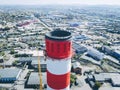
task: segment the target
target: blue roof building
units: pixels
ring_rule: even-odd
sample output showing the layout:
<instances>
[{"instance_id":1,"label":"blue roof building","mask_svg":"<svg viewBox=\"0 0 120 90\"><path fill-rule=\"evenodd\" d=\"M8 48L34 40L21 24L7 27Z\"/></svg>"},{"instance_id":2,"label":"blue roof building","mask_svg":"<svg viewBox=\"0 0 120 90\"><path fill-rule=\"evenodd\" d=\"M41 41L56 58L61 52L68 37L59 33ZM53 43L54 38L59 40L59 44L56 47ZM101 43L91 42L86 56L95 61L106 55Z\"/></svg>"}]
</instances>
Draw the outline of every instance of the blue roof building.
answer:
<instances>
[{"instance_id":1,"label":"blue roof building","mask_svg":"<svg viewBox=\"0 0 120 90\"><path fill-rule=\"evenodd\" d=\"M72 22L68 24L71 26L69 27L77 27L81 24L77 22Z\"/></svg>"},{"instance_id":2,"label":"blue roof building","mask_svg":"<svg viewBox=\"0 0 120 90\"><path fill-rule=\"evenodd\" d=\"M87 48L76 43L73 43L73 47L75 51L75 53L80 54L85 53L83 52L87 52Z\"/></svg>"},{"instance_id":3,"label":"blue roof building","mask_svg":"<svg viewBox=\"0 0 120 90\"><path fill-rule=\"evenodd\" d=\"M5 69L0 69L0 83L12 83L17 80L21 72L21 69L19 69L13 68L15 69L11 68L3 68Z\"/></svg>"}]
</instances>

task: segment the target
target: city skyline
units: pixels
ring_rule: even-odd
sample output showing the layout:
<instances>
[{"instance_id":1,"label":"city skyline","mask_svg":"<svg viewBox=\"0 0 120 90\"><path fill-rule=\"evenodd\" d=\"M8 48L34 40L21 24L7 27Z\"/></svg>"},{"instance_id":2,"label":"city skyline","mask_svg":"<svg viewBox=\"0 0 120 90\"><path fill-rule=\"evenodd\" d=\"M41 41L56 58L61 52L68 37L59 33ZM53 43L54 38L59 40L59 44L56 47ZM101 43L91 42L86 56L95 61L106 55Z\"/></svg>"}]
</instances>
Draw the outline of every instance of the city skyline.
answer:
<instances>
[{"instance_id":1,"label":"city skyline","mask_svg":"<svg viewBox=\"0 0 120 90\"><path fill-rule=\"evenodd\" d=\"M120 5L120 0L102 0L104 1L98 0L59 0L61 1L57 0L8 0L10 1L6 0L0 0L1 4L0 2L0 5L39 5L54 4L61 4L65 5L63 4L67 5L66 4L70 5L75 4L90 5Z\"/></svg>"}]
</instances>

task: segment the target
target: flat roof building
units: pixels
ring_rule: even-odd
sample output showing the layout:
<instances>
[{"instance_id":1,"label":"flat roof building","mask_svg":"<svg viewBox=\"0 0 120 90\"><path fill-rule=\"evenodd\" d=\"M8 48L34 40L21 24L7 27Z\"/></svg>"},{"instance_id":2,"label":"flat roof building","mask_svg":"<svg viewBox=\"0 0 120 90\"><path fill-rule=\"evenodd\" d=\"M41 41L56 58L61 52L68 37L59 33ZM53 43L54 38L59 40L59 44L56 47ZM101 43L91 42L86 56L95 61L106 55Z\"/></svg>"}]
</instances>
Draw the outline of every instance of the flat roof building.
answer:
<instances>
[{"instance_id":1,"label":"flat roof building","mask_svg":"<svg viewBox=\"0 0 120 90\"><path fill-rule=\"evenodd\" d=\"M102 60L104 58L104 54L93 48L89 48L87 54L89 56L95 59L96 60Z\"/></svg>"},{"instance_id":2,"label":"flat roof building","mask_svg":"<svg viewBox=\"0 0 120 90\"><path fill-rule=\"evenodd\" d=\"M18 79L21 72L21 69L13 68L7 68L3 69L0 69L0 83L12 83Z\"/></svg>"},{"instance_id":3,"label":"flat roof building","mask_svg":"<svg viewBox=\"0 0 120 90\"><path fill-rule=\"evenodd\" d=\"M119 87L120 87L120 73L98 73L100 74L96 74L92 75L94 76L94 81L103 82L101 83L108 82L112 84L112 86Z\"/></svg>"},{"instance_id":4,"label":"flat roof building","mask_svg":"<svg viewBox=\"0 0 120 90\"><path fill-rule=\"evenodd\" d=\"M44 56L40 56L40 59L41 71L44 71L42 72L46 71L47 65L47 63ZM32 60L31 64L34 69L38 69L38 59L34 60Z\"/></svg>"},{"instance_id":5,"label":"flat roof building","mask_svg":"<svg viewBox=\"0 0 120 90\"><path fill-rule=\"evenodd\" d=\"M38 72L31 72L31 73L27 82L25 86L27 88L39 88L40 83L39 79L40 81L39 77L40 79ZM43 85L47 85L46 77L46 73L42 73L42 81Z\"/></svg>"},{"instance_id":6,"label":"flat roof building","mask_svg":"<svg viewBox=\"0 0 120 90\"><path fill-rule=\"evenodd\" d=\"M76 43L73 43L73 47L75 51L77 54L81 54L85 52L87 52L87 48Z\"/></svg>"},{"instance_id":7,"label":"flat roof building","mask_svg":"<svg viewBox=\"0 0 120 90\"><path fill-rule=\"evenodd\" d=\"M113 86L120 86L120 74L115 74L111 75L111 81Z\"/></svg>"}]
</instances>

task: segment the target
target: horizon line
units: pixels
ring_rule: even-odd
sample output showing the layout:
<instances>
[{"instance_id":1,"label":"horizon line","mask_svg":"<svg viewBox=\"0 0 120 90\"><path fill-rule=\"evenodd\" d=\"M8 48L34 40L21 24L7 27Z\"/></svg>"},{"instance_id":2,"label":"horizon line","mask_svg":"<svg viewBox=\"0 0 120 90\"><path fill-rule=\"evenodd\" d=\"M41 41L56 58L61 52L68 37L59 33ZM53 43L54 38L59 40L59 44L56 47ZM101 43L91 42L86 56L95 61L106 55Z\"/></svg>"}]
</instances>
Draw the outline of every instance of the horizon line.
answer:
<instances>
[{"instance_id":1,"label":"horizon line","mask_svg":"<svg viewBox=\"0 0 120 90\"><path fill-rule=\"evenodd\" d=\"M98 6L96 5L101 6L106 6L104 5L109 6L120 6L120 4L0 4L0 6L8 6L6 5L13 6L17 6L18 5L19 6L24 5L29 6L38 5L36 6L41 5L41 6L48 5L55 5L53 6L60 5L65 5L70 6L68 5L72 6L76 6L74 5L78 6L76 5L89 6Z\"/></svg>"}]
</instances>

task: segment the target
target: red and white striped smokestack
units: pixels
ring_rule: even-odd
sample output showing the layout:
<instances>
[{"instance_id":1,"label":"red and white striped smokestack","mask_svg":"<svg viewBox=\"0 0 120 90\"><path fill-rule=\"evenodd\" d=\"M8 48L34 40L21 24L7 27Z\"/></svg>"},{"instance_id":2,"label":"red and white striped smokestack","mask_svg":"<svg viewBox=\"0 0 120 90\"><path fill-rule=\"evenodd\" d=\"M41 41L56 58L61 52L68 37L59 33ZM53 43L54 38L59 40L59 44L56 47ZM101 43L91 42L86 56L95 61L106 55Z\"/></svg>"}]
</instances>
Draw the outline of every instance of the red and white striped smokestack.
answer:
<instances>
[{"instance_id":1,"label":"red and white striped smokestack","mask_svg":"<svg viewBox=\"0 0 120 90\"><path fill-rule=\"evenodd\" d=\"M72 37L70 32L61 30L56 30L54 31L53 31L49 33L47 33L45 37L46 45L47 62L47 90L69 90L70 82L70 76L71 64L72 48L71 37Z\"/></svg>"}]
</instances>

